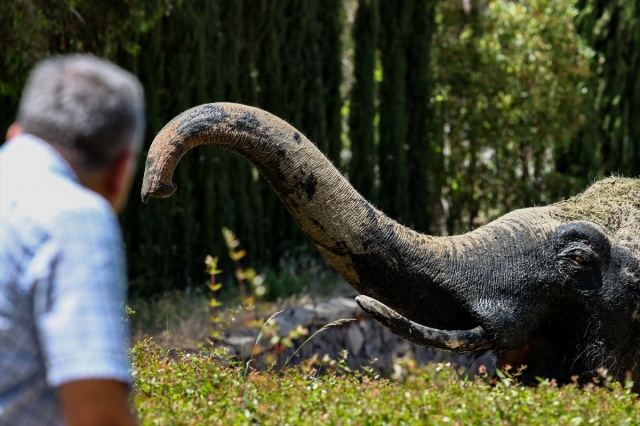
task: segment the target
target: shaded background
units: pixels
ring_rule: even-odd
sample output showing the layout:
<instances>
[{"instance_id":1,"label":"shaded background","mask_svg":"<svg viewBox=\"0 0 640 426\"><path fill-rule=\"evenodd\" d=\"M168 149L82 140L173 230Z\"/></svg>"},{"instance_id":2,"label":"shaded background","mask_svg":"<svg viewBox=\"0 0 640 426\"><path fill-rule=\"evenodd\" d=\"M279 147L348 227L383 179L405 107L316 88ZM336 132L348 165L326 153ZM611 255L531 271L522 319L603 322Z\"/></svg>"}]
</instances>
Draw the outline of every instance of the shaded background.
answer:
<instances>
[{"instance_id":1,"label":"shaded background","mask_svg":"<svg viewBox=\"0 0 640 426\"><path fill-rule=\"evenodd\" d=\"M465 232L515 208L549 203L578 192L595 178L613 173L631 176L640 175L640 7L637 1L617 0L448 1L334 0L4 0L0 24L0 126L5 130L14 118L21 91L31 67L42 57L57 53L90 52L113 61L137 74L146 90L148 129L138 177L129 203L121 218L128 252L131 295L140 296L200 286L207 278L203 261L207 254L221 255L227 251L220 228L232 228L249 253L243 262L273 272L284 267L283 259L303 266L318 255L273 193L245 160L216 148L202 147L183 158L174 177L179 189L172 198L143 205L138 197L146 148L163 125L180 112L198 104L217 101L239 102L261 107L289 121L317 144L367 198L402 223L437 235ZM272 298L288 292L286 282L270 294ZM223 270L235 269L221 258Z\"/></svg>"}]
</instances>

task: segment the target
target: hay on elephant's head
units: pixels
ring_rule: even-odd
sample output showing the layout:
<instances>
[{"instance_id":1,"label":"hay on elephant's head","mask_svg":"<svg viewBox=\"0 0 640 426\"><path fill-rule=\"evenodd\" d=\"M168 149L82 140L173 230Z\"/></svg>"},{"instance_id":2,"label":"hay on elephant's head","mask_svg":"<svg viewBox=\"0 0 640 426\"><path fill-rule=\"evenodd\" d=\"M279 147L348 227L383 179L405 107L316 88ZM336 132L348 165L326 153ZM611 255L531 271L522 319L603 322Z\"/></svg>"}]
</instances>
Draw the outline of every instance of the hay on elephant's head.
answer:
<instances>
[{"instance_id":1,"label":"hay on elephant's head","mask_svg":"<svg viewBox=\"0 0 640 426\"><path fill-rule=\"evenodd\" d=\"M553 215L559 219L568 221L583 220L594 222L602 227L607 231L614 233L622 227L630 226L634 227L639 226L640 216L640 179L612 177L596 182L581 194L554 204Z\"/></svg>"}]
</instances>

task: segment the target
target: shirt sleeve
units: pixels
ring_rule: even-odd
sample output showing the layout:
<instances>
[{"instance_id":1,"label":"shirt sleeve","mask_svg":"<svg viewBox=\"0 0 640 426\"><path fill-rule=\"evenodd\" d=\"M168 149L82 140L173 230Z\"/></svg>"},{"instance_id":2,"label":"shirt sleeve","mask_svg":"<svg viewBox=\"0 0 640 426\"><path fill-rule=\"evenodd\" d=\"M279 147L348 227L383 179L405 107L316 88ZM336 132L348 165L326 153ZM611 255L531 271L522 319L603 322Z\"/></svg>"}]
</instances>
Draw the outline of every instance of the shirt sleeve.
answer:
<instances>
[{"instance_id":1,"label":"shirt sleeve","mask_svg":"<svg viewBox=\"0 0 640 426\"><path fill-rule=\"evenodd\" d=\"M34 316L47 370L47 382L53 387L72 381L86 379L111 379L130 383L131 379L127 354L129 329L125 320L126 282L125 265L121 232L115 215L109 210L91 209L83 211L76 211L56 220L52 227L52 237L48 245L49 256L43 256L49 274L36 283L34 298Z\"/></svg>"}]
</instances>

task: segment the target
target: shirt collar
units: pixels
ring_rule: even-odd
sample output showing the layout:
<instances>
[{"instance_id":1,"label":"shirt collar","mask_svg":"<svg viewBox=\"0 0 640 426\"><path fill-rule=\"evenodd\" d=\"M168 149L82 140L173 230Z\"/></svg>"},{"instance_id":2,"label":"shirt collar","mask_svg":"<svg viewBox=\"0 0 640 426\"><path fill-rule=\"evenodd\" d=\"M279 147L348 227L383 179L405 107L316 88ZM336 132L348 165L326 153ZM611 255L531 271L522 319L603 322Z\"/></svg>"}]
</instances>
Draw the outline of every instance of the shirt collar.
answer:
<instances>
[{"instance_id":1,"label":"shirt collar","mask_svg":"<svg viewBox=\"0 0 640 426\"><path fill-rule=\"evenodd\" d=\"M19 156L24 156L29 158L29 164L36 169L45 170L45 169L57 174L64 176L76 182L79 182L78 177L69 164L64 158L52 145L36 136L29 134L20 134L5 143L7 150L11 150Z\"/></svg>"}]
</instances>

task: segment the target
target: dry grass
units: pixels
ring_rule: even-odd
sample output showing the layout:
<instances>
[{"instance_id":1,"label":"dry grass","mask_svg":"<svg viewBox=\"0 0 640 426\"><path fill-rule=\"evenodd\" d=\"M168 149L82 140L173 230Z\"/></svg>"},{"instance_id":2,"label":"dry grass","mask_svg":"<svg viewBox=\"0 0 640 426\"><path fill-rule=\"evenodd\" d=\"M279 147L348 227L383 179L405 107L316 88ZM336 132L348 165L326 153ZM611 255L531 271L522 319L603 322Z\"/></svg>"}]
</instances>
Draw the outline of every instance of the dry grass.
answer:
<instances>
[{"instance_id":1,"label":"dry grass","mask_svg":"<svg viewBox=\"0 0 640 426\"><path fill-rule=\"evenodd\" d=\"M208 301L203 293L190 293L172 291L147 300L138 299L130 301L130 306L135 312L130 318L132 337L133 342L137 342L147 337L152 337L156 343L165 348L178 347L188 349L194 349L198 343L204 342L211 332L211 324L209 318Z\"/></svg>"},{"instance_id":2,"label":"dry grass","mask_svg":"<svg viewBox=\"0 0 640 426\"><path fill-rule=\"evenodd\" d=\"M620 228L629 224L631 220L640 221L640 179L612 177L595 183L582 193L563 201L554 204L555 209L551 212L556 218L569 221L580 220L586 220L596 223L610 233L615 233Z\"/></svg>"}]
</instances>

